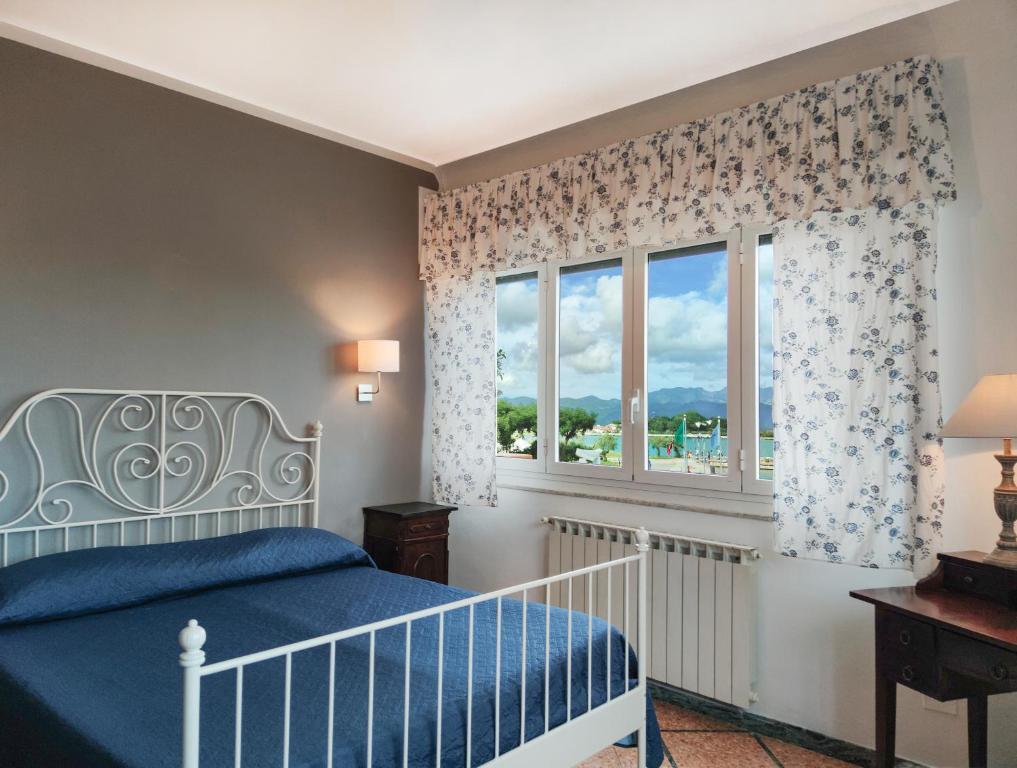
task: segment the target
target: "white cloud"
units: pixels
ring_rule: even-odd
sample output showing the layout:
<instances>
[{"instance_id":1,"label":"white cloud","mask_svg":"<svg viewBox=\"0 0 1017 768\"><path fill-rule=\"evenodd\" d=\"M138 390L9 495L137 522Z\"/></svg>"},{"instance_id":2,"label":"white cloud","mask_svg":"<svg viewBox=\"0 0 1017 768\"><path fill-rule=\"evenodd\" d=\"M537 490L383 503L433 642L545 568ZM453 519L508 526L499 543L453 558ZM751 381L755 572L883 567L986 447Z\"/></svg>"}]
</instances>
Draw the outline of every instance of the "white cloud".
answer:
<instances>
[{"instance_id":1,"label":"white cloud","mask_svg":"<svg viewBox=\"0 0 1017 768\"><path fill-rule=\"evenodd\" d=\"M497 286L497 345L506 355L501 367L502 376L497 382L498 389L507 397L537 397L538 359L538 285L536 280L505 282Z\"/></svg>"},{"instance_id":2,"label":"white cloud","mask_svg":"<svg viewBox=\"0 0 1017 768\"><path fill-rule=\"evenodd\" d=\"M649 353L653 358L675 361L706 360L727 348L727 311L726 300L712 301L703 297L695 291L678 296L654 297L649 300L647 314L648 335L647 344Z\"/></svg>"},{"instance_id":3,"label":"white cloud","mask_svg":"<svg viewBox=\"0 0 1017 768\"><path fill-rule=\"evenodd\" d=\"M727 386L727 265L720 260L706 290L649 298L647 306L648 385L650 390L680 386L719 390ZM623 308L622 276L604 276L568 286L559 304L559 378L562 397L593 395L605 398L621 398L621 339ZM507 353L504 376L497 386L508 396L535 396L538 366L538 335L536 321L537 284L520 282L499 285L498 304L498 346ZM771 376L772 358L772 251L766 246L760 249L760 337L764 343L760 355L760 375L766 380Z\"/></svg>"},{"instance_id":4,"label":"white cloud","mask_svg":"<svg viewBox=\"0 0 1017 768\"><path fill-rule=\"evenodd\" d=\"M726 386L727 366L727 314L726 297L713 301L695 291L677 296L652 297L648 302L647 325L647 359L650 390L680 386L688 387L697 386L709 389L719 389Z\"/></svg>"},{"instance_id":5,"label":"white cloud","mask_svg":"<svg viewBox=\"0 0 1017 768\"><path fill-rule=\"evenodd\" d=\"M710 295L717 297L726 297L728 289L728 266L727 259L715 259L713 274L707 290Z\"/></svg>"},{"instance_id":6,"label":"white cloud","mask_svg":"<svg viewBox=\"0 0 1017 768\"><path fill-rule=\"evenodd\" d=\"M559 324L560 384L563 396L579 396L595 394L605 397L620 397L621 342L623 307L623 283L620 275L598 277L594 287L580 291L574 289L560 299Z\"/></svg>"},{"instance_id":7,"label":"white cloud","mask_svg":"<svg viewBox=\"0 0 1017 768\"><path fill-rule=\"evenodd\" d=\"M605 340L598 340L587 347L579 354L575 354L567 358L566 362L575 372L592 374L603 373L609 373L619 370L617 359L617 346Z\"/></svg>"},{"instance_id":8,"label":"white cloud","mask_svg":"<svg viewBox=\"0 0 1017 768\"><path fill-rule=\"evenodd\" d=\"M773 299L774 295L773 278L773 248L771 243L758 247L758 307L759 311L758 330L760 343L759 358L759 375L762 386L772 386L773 322Z\"/></svg>"},{"instance_id":9,"label":"white cloud","mask_svg":"<svg viewBox=\"0 0 1017 768\"><path fill-rule=\"evenodd\" d=\"M535 279L525 281L516 281L500 284L497 288L497 319L499 332L509 331L523 327L531 326L536 327L538 307L538 285Z\"/></svg>"}]
</instances>

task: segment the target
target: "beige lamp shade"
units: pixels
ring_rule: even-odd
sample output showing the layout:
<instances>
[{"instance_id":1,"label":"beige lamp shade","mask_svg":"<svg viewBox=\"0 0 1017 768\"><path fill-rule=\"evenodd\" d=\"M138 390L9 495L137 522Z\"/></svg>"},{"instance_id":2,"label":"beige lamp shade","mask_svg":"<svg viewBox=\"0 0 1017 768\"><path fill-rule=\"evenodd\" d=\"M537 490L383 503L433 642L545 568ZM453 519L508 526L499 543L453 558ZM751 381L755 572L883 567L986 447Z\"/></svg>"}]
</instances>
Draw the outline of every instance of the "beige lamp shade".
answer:
<instances>
[{"instance_id":1,"label":"beige lamp shade","mask_svg":"<svg viewBox=\"0 0 1017 768\"><path fill-rule=\"evenodd\" d=\"M363 340L358 342L358 371L364 373L390 373L399 371L399 342L394 340Z\"/></svg>"},{"instance_id":2,"label":"beige lamp shade","mask_svg":"<svg viewBox=\"0 0 1017 768\"><path fill-rule=\"evenodd\" d=\"M1017 374L985 375L967 396L956 411L948 420L940 433L941 437L962 438L972 438L987 437L1008 438L1017 437Z\"/></svg>"}]
</instances>

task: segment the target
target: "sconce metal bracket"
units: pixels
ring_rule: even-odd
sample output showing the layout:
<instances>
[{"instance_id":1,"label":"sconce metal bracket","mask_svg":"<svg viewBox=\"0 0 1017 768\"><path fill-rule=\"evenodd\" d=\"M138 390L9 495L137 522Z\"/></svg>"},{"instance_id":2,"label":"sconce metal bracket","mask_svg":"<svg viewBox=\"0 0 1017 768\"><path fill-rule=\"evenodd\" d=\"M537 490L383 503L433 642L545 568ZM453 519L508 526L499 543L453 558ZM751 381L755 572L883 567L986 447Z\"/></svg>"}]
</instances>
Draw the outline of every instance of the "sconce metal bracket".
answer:
<instances>
[{"instance_id":1,"label":"sconce metal bracket","mask_svg":"<svg viewBox=\"0 0 1017 768\"><path fill-rule=\"evenodd\" d=\"M369 384L359 384L357 390L357 402L364 403L369 403L373 402L374 396L380 392L381 376L380 371L377 374L377 385L373 386Z\"/></svg>"}]
</instances>

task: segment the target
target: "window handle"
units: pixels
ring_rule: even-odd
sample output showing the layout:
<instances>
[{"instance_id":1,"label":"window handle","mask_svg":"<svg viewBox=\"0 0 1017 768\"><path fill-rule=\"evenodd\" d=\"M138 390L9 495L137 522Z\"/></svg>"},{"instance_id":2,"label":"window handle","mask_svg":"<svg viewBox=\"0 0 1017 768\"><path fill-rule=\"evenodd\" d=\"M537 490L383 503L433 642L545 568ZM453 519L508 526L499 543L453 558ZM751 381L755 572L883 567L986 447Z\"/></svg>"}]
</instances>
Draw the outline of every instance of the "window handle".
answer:
<instances>
[{"instance_id":1,"label":"window handle","mask_svg":"<svg viewBox=\"0 0 1017 768\"><path fill-rule=\"evenodd\" d=\"M636 424L637 415L640 409L640 389L635 389L630 400L630 422L631 426Z\"/></svg>"}]
</instances>

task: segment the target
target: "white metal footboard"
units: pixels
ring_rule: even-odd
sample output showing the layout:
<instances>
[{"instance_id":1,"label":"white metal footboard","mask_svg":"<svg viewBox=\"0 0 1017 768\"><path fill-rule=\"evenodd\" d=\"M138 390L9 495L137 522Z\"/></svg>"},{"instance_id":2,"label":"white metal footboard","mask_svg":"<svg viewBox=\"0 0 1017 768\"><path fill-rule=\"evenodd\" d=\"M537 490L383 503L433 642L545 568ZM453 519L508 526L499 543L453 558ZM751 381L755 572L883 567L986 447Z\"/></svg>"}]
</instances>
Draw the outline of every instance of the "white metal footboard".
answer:
<instances>
[{"instance_id":1,"label":"white metal footboard","mask_svg":"<svg viewBox=\"0 0 1017 768\"><path fill-rule=\"evenodd\" d=\"M567 768L633 732L638 732L639 766L646 766L646 625L648 533L642 529L633 535L638 554L469 598L251 654L205 665L205 631L193 618L180 633L180 663L183 669L183 768L199 767L201 688L203 677L233 670L236 676L235 767L244 764L242 736L244 671L247 666L281 657L285 659L282 754L278 758L284 768L289 766L292 656L299 652L318 647L329 647L327 734L323 745L328 768L333 766L336 643L356 637L369 637L366 766L373 768L373 735L376 632L404 625L406 637L402 765L407 767L411 751L410 698L412 623L432 616L438 619L437 717L435 723L436 768L442 766L442 682L446 652L443 640L446 614L458 610L468 610L467 685L465 744L467 768L473 765L474 614L477 605L492 601L497 605L494 716L494 759L485 764L502 768L523 768L534 765ZM612 572L621 569L625 596L621 626L627 639L632 602L636 605L638 647L637 684L630 685L629 654L625 651L624 693L612 696L612 652L606 652L606 691L604 703L593 707L593 616L587 616L587 711L572 716L572 599L575 580L591 594L596 572L606 571L608 590L612 590ZM502 645L502 600L513 595L522 595L522 662L520 670L520 745L500 754ZM546 607L543 669L544 689L544 734L526 740L526 607L529 594L542 589ZM568 638L566 685L566 722L552 728L549 718L551 585L567 594ZM630 567L635 562L637 569L635 595L631 594ZM266 755L250 756L261 766L273 758Z\"/></svg>"}]
</instances>

